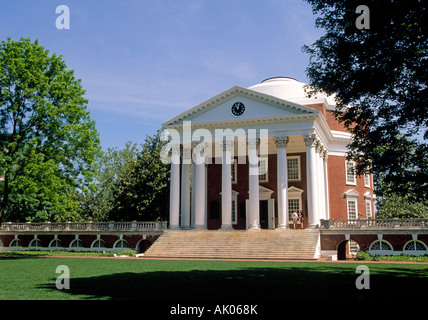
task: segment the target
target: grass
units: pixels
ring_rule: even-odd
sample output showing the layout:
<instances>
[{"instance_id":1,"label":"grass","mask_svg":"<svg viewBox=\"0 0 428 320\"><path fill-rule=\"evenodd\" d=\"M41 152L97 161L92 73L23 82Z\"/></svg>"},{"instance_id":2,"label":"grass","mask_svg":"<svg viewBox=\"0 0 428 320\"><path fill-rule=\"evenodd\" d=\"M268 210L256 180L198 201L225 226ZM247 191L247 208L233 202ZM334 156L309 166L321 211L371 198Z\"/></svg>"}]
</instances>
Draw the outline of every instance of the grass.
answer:
<instances>
[{"instance_id":1,"label":"grass","mask_svg":"<svg viewBox=\"0 0 428 320\"><path fill-rule=\"evenodd\" d=\"M428 264L408 264L366 263L370 271L370 290L356 290L355 281L360 275L355 272L357 266L365 263L278 262L250 261L209 261L81 258L1 257L0 262L0 300L80 300L84 299L107 300L137 299L142 300L183 301L260 301L290 301L298 297L305 300L348 299L368 300L377 299L400 299L404 301L419 291L428 287ZM70 271L70 290L58 290L54 284L58 276L55 272L58 265L67 265Z\"/></svg>"}]
</instances>

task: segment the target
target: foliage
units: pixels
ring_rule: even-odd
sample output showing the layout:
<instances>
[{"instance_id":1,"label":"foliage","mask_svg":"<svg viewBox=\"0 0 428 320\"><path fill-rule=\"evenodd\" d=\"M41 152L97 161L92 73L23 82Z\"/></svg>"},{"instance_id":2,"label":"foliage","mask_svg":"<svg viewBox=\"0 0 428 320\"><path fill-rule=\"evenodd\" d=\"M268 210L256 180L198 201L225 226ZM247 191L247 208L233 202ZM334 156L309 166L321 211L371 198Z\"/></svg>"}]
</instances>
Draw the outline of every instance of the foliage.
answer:
<instances>
[{"instance_id":1,"label":"foliage","mask_svg":"<svg viewBox=\"0 0 428 320\"><path fill-rule=\"evenodd\" d=\"M159 131L153 136L147 136L135 161L131 161L124 169L123 174L119 175L115 183L114 190L113 203L114 207L109 216L109 220L120 221L146 221L163 220L167 219L169 210L169 177L170 169L168 165L162 163L160 153L165 142L161 141L160 136L161 132Z\"/></svg>"},{"instance_id":2,"label":"foliage","mask_svg":"<svg viewBox=\"0 0 428 320\"><path fill-rule=\"evenodd\" d=\"M403 261L424 262L428 262L428 256L410 256L406 255L390 256L372 256L366 252L362 251L359 251L356 256L357 260L364 261Z\"/></svg>"},{"instance_id":3,"label":"foliage","mask_svg":"<svg viewBox=\"0 0 428 320\"><path fill-rule=\"evenodd\" d=\"M421 202L416 202L409 200L409 196L401 196L394 194L389 194L377 200L377 212L376 217L381 219L394 218L428 218L428 204Z\"/></svg>"},{"instance_id":4,"label":"foliage","mask_svg":"<svg viewBox=\"0 0 428 320\"><path fill-rule=\"evenodd\" d=\"M132 256L136 254L137 250L127 249L125 250L118 250L106 252L105 253L97 251L74 251L72 250L68 251L56 250L25 250L19 251L21 250L11 251L0 251L0 255L7 256L104 256L111 257L115 256L124 255Z\"/></svg>"},{"instance_id":5,"label":"foliage","mask_svg":"<svg viewBox=\"0 0 428 320\"><path fill-rule=\"evenodd\" d=\"M428 89L427 85L428 71L428 24L427 9L422 1L400 1L374 0L363 2L369 9L370 29L357 29L355 22L360 14L355 11L362 2L354 0L307 0L312 6L313 12L318 15L315 26L326 29L326 34L311 45L303 47L303 51L310 55L310 62L307 73L312 85L309 91L312 95L321 89L328 94L336 94L336 116L354 136L349 157L357 161L357 174L370 170L375 174L375 180L381 175L389 189L402 196L413 194L411 201L420 201L428 198ZM385 190L377 187L376 194L381 195Z\"/></svg>"},{"instance_id":6,"label":"foliage","mask_svg":"<svg viewBox=\"0 0 428 320\"><path fill-rule=\"evenodd\" d=\"M79 203L79 208L80 216L87 220L98 221L107 221L111 212L114 208L114 196L116 192L117 181L123 179L137 160L138 149L136 143L127 142L124 149L120 150L116 148L110 148L101 154L93 164L94 172L94 178L92 183L86 189L74 192L73 196Z\"/></svg>"},{"instance_id":7,"label":"foliage","mask_svg":"<svg viewBox=\"0 0 428 320\"><path fill-rule=\"evenodd\" d=\"M75 79L73 70L67 70L64 60L55 54L50 55L37 41L32 42L28 39L14 41L9 38L0 43L0 173L6 178L3 182L0 209L0 220L21 221L52 221L79 220L78 203L69 196L77 188L85 188L92 175L91 164L100 150L98 133L86 107L88 102L85 98L80 79Z\"/></svg>"}]
</instances>

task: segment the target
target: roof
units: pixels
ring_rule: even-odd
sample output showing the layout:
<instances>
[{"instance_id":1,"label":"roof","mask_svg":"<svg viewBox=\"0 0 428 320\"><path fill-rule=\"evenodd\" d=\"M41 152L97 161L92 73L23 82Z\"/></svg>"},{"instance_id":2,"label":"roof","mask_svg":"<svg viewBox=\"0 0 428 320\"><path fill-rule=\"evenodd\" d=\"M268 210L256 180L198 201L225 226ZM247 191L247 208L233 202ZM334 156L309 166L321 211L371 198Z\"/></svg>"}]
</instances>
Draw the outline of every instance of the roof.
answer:
<instances>
[{"instance_id":1,"label":"roof","mask_svg":"<svg viewBox=\"0 0 428 320\"><path fill-rule=\"evenodd\" d=\"M328 96L325 94L319 93L309 98L305 89L306 86L309 86L306 83L300 82L293 78L289 77L272 77L274 78L269 78L263 81L259 84L249 87L249 89L272 96L288 101L303 105L308 105L321 103L325 103L327 109L334 109L335 105L334 96Z\"/></svg>"}]
</instances>

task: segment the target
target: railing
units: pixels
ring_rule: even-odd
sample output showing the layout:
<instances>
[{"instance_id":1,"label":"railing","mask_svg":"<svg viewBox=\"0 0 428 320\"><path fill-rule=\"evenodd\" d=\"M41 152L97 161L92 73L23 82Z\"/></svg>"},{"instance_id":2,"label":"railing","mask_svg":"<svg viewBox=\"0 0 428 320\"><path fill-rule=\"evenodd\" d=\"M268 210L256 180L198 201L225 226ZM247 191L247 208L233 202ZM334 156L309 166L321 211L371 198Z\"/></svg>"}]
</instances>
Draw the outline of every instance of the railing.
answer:
<instances>
[{"instance_id":1,"label":"railing","mask_svg":"<svg viewBox=\"0 0 428 320\"><path fill-rule=\"evenodd\" d=\"M394 218L392 219L351 219L339 220L333 219L320 221L320 228L323 229L389 229L428 229L428 219L402 219Z\"/></svg>"},{"instance_id":2,"label":"railing","mask_svg":"<svg viewBox=\"0 0 428 320\"><path fill-rule=\"evenodd\" d=\"M106 232L121 231L159 231L167 229L167 221L143 222L131 221L133 222L74 222L52 223L48 222L42 223L14 223L8 222L1 224L0 231L42 231L54 231L58 232L77 231L102 231Z\"/></svg>"}]
</instances>

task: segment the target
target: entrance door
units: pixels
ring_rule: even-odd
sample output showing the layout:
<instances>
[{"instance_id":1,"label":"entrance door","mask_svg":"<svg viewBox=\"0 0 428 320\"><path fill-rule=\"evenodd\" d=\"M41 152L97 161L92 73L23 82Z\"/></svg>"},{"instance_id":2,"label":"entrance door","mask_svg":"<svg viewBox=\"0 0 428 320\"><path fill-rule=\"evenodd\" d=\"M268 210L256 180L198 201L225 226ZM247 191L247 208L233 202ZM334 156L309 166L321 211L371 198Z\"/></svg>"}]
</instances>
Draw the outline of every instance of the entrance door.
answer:
<instances>
[{"instance_id":1,"label":"entrance door","mask_svg":"<svg viewBox=\"0 0 428 320\"><path fill-rule=\"evenodd\" d=\"M259 201L260 205L259 213L260 215L260 228L263 229L268 229L269 227L269 215L268 204L268 200L261 200Z\"/></svg>"}]
</instances>

